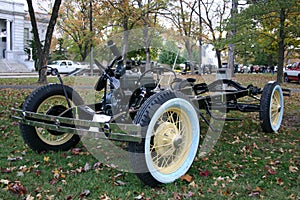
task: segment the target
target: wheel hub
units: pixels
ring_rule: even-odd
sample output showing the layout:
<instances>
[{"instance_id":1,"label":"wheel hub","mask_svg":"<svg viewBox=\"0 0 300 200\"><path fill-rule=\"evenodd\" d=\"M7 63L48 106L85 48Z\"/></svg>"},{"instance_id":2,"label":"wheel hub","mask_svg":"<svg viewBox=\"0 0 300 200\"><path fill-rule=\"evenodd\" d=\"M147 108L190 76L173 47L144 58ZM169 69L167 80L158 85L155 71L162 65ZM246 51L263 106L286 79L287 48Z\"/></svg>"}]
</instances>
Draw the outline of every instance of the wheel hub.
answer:
<instances>
[{"instance_id":1,"label":"wheel hub","mask_svg":"<svg viewBox=\"0 0 300 200\"><path fill-rule=\"evenodd\" d=\"M66 107L62 105L55 105L49 109L46 113L46 115L60 116L62 112L63 113L66 109ZM52 130L48 130L49 133L56 136L59 136L64 134L63 132ZM69 116L64 116L67 117L71 117Z\"/></svg>"},{"instance_id":2,"label":"wheel hub","mask_svg":"<svg viewBox=\"0 0 300 200\"><path fill-rule=\"evenodd\" d=\"M168 122L163 122L156 130L154 136L154 147L156 152L161 155L168 156L170 155L179 148L181 147L183 139L181 135L180 136L179 131L175 124Z\"/></svg>"},{"instance_id":3,"label":"wheel hub","mask_svg":"<svg viewBox=\"0 0 300 200\"><path fill-rule=\"evenodd\" d=\"M176 149L180 148L183 141L182 136L178 135L175 135L177 136L173 138L173 145Z\"/></svg>"}]
</instances>

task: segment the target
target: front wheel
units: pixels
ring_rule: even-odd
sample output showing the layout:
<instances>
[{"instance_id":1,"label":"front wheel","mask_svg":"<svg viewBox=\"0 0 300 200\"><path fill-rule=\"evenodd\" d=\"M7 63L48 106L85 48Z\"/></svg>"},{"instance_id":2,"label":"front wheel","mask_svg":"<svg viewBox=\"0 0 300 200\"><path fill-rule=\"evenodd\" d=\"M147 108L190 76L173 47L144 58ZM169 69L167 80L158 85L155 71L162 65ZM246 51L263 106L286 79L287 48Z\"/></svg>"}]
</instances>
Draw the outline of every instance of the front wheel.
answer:
<instances>
[{"instance_id":1,"label":"front wheel","mask_svg":"<svg viewBox=\"0 0 300 200\"><path fill-rule=\"evenodd\" d=\"M39 113L49 115L66 117L73 118L72 113L70 112L64 112L68 109L68 105L64 93L62 86L58 84L52 84L41 87L37 89L28 96L22 106L23 111L27 111ZM58 131L49 130L39 127L35 127L23 124L20 124L20 128L21 134L25 142L29 147L35 151L40 152L53 150L54 151L68 150L75 145L80 141L80 136L69 133L66 133ZM65 86L67 97L72 106L79 105L83 104L83 101L77 92L75 92L71 87Z\"/></svg>"},{"instance_id":2,"label":"front wheel","mask_svg":"<svg viewBox=\"0 0 300 200\"><path fill-rule=\"evenodd\" d=\"M284 108L284 101L283 94L282 90L280 86L277 82L273 82L275 83L270 83L266 84L263 90L263 91L260 102L260 117L262 121L262 128L264 132L268 133L277 132L280 128L283 116Z\"/></svg>"},{"instance_id":3,"label":"front wheel","mask_svg":"<svg viewBox=\"0 0 300 200\"><path fill-rule=\"evenodd\" d=\"M186 173L192 164L198 148L200 133L200 129L198 116L192 104L186 99L182 93L169 91L163 91L152 96L142 105L135 118L135 123L142 125L142 135L144 138L141 143L129 143L130 158L134 171L141 181L150 186L154 187L161 183L169 183L174 181Z\"/></svg>"}]
</instances>

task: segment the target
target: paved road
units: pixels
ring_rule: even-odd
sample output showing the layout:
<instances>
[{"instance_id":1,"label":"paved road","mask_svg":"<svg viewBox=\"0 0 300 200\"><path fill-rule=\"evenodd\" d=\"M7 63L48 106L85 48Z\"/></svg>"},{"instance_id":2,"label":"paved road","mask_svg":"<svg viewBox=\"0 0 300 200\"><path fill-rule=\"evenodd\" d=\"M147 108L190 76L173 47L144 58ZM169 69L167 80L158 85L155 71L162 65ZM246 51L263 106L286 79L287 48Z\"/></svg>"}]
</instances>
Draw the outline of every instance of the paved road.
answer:
<instances>
[{"instance_id":1,"label":"paved road","mask_svg":"<svg viewBox=\"0 0 300 200\"><path fill-rule=\"evenodd\" d=\"M30 73L0 73L0 78L23 78L34 77L38 77L38 73L37 72L34 72ZM33 85L0 85L0 89L35 89L40 86L37 85L35 86ZM78 87L75 88L86 89L92 89L93 86L80 86ZM289 89L293 92L300 93L300 89L291 88Z\"/></svg>"},{"instance_id":2,"label":"paved road","mask_svg":"<svg viewBox=\"0 0 300 200\"><path fill-rule=\"evenodd\" d=\"M1 79L4 78L25 78L38 77L38 73L36 72L30 72L28 73L0 73L0 77Z\"/></svg>"},{"instance_id":3,"label":"paved road","mask_svg":"<svg viewBox=\"0 0 300 200\"><path fill-rule=\"evenodd\" d=\"M19 89L35 89L39 87L38 85L0 85L0 89L14 89L18 90ZM76 88L81 89L93 89L93 86L76 86ZM291 92L293 92L300 93L300 89L295 89L291 88L291 90L290 88Z\"/></svg>"}]
</instances>

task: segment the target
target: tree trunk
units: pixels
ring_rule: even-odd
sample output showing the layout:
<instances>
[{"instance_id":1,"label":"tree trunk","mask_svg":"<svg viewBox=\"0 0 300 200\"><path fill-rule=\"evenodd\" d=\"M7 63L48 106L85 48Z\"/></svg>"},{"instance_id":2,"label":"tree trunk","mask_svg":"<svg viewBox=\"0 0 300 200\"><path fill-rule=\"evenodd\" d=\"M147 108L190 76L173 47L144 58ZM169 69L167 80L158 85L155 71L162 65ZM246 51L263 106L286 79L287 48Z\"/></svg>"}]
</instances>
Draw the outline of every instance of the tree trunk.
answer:
<instances>
[{"instance_id":1,"label":"tree trunk","mask_svg":"<svg viewBox=\"0 0 300 200\"><path fill-rule=\"evenodd\" d=\"M273 55L271 54L269 54L268 59L268 66L273 66L274 65L273 60Z\"/></svg>"},{"instance_id":2,"label":"tree trunk","mask_svg":"<svg viewBox=\"0 0 300 200\"><path fill-rule=\"evenodd\" d=\"M282 83L283 75L284 57L284 41L285 37L284 28L285 17L285 12L284 8L281 8L280 11L280 26L279 37L278 48L279 46L278 53L278 64L277 81L280 83Z\"/></svg>"},{"instance_id":3,"label":"tree trunk","mask_svg":"<svg viewBox=\"0 0 300 200\"><path fill-rule=\"evenodd\" d=\"M128 50L129 40L128 42L129 38L130 30L125 30L123 34L123 42L122 55L124 59L125 61L126 59Z\"/></svg>"},{"instance_id":4,"label":"tree trunk","mask_svg":"<svg viewBox=\"0 0 300 200\"><path fill-rule=\"evenodd\" d=\"M231 29L229 34L231 39L235 37L236 33L236 23L237 7L238 3L237 0L232 0L231 17L231 18L233 21L231 23ZM228 68L229 68L231 72L231 76L234 77L234 67L235 57L234 59L235 53L235 45L233 44L229 44L228 51Z\"/></svg>"},{"instance_id":5,"label":"tree trunk","mask_svg":"<svg viewBox=\"0 0 300 200\"><path fill-rule=\"evenodd\" d=\"M195 69L193 59L193 57L191 43L190 38L186 38L185 41L185 46L188 54L188 58L190 63L191 73L194 74L195 74Z\"/></svg>"},{"instance_id":6,"label":"tree trunk","mask_svg":"<svg viewBox=\"0 0 300 200\"><path fill-rule=\"evenodd\" d=\"M216 53L218 64L218 68L222 68L221 55L221 51L218 49L214 50L216 51Z\"/></svg>"},{"instance_id":7,"label":"tree trunk","mask_svg":"<svg viewBox=\"0 0 300 200\"><path fill-rule=\"evenodd\" d=\"M38 61L39 78L38 81L40 83L46 83L47 81L46 70L47 72L46 68L42 68L47 65L51 44L52 37L55 25L57 20L58 14L59 9L61 4L61 0L55 0L54 5L52 9L52 12L50 20L47 28L45 42L44 40L44 45L42 48L41 42L39 36L35 14L32 3L32 0L27 0L28 8L30 16L31 22L31 24L33 28L34 39L37 45L37 49L39 53L38 56L39 56Z\"/></svg>"},{"instance_id":8,"label":"tree trunk","mask_svg":"<svg viewBox=\"0 0 300 200\"><path fill-rule=\"evenodd\" d=\"M151 67L150 61L151 63L150 54L150 42L149 33L149 29L147 25L145 25L143 31L145 46L146 62L146 66L145 70L149 70Z\"/></svg>"},{"instance_id":9,"label":"tree trunk","mask_svg":"<svg viewBox=\"0 0 300 200\"><path fill-rule=\"evenodd\" d=\"M233 44L229 44L228 49L228 69L230 70L230 74L232 76L227 78L235 77L234 76L234 53L235 45Z\"/></svg>"}]
</instances>

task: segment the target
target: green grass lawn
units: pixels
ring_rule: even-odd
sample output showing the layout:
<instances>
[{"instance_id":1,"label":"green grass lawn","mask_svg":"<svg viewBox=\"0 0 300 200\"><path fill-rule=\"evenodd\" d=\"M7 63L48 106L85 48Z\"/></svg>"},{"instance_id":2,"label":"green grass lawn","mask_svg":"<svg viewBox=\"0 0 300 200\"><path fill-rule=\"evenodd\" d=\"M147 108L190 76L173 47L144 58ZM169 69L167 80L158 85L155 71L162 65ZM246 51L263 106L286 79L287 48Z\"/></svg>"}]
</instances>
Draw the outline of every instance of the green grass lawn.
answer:
<instances>
[{"instance_id":1,"label":"green grass lawn","mask_svg":"<svg viewBox=\"0 0 300 200\"><path fill-rule=\"evenodd\" d=\"M10 119L11 109L19 107L31 90L0 89L0 116L1 122L0 155L0 199L275 199L285 199L300 200L300 192L300 93L292 93L291 98L285 98L285 112L282 127L278 133L267 134L263 133L260 127L259 117L257 113L229 113L230 116L245 119L240 122L226 122L220 138L212 151L203 157L197 157L186 176L172 183L163 185L157 189L144 186L134 174L118 171L114 166L107 163L100 163L87 150L82 142L74 149L64 152L52 152L41 154L34 152L25 145L20 135L18 124ZM251 83L262 87L269 80L275 78L270 75L239 75L233 79L246 85ZM8 85L35 84L36 79L0 79L0 85ZM201 139L205 138L207 127L201 122ZM295 88L300 88L299 84L285 83L282 87ZM67 84L72 85L74 80L68 77ZM80 83L87 85L83 78Z\"/></svg>"}]
</instances>

